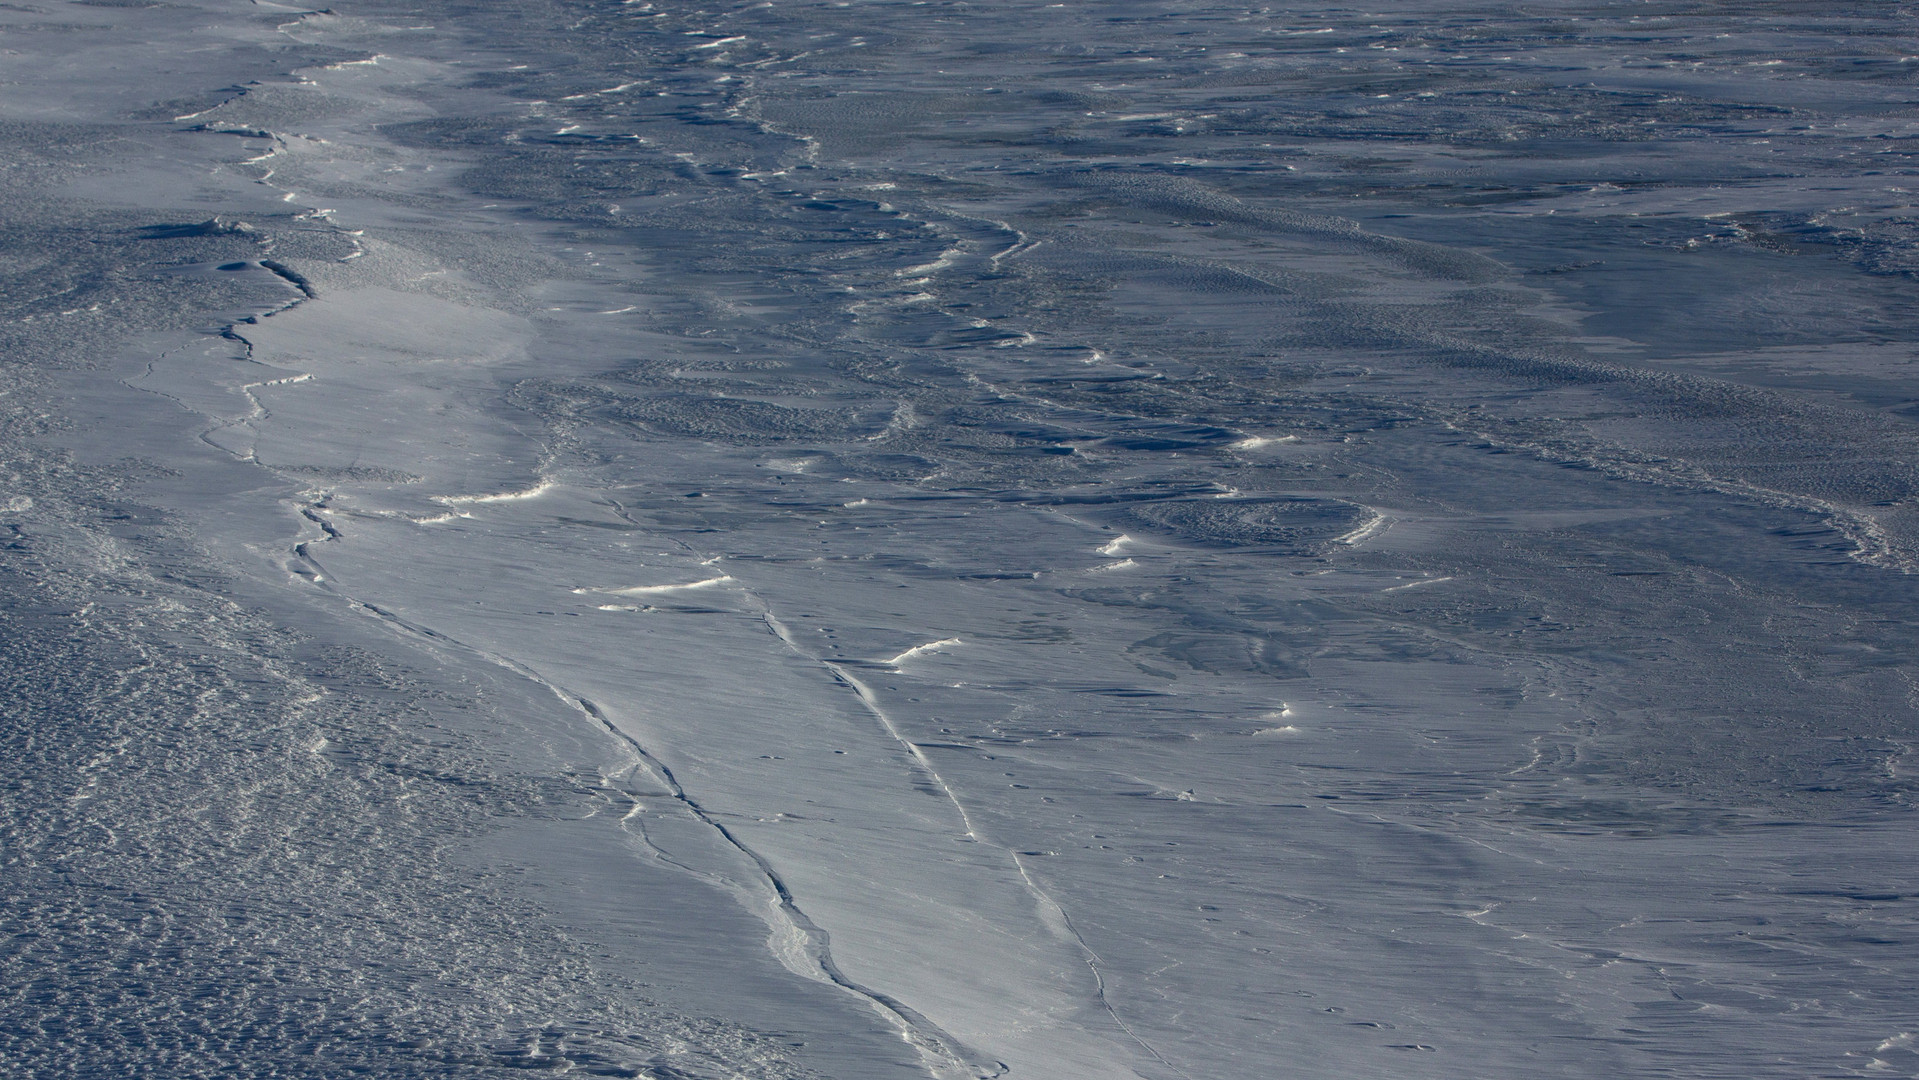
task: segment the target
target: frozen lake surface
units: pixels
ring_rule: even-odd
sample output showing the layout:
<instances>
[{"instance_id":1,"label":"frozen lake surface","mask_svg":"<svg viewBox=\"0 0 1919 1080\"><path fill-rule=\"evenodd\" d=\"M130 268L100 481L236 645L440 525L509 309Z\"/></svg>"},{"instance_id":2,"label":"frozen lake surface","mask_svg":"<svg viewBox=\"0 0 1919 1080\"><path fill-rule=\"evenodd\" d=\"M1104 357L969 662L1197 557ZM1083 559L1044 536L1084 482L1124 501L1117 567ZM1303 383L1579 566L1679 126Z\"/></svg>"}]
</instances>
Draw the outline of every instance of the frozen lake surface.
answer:
<instances>
[{"instance_id":1,"label":"frozen lake surface","mask_svg":"<svg viewBox=\"0 0 1919 1080\"><path fill-rule=\"evenodd\" d=\"M1392 3L1380 9L1146 3L345 0L323 12L262 0L30 0L1 6L0 335L1 1063L18 1077L1181 1078L1919 1077L1919 681L1918 40L1907 12L1869 3Z\"/></svg>"}]
</instances>

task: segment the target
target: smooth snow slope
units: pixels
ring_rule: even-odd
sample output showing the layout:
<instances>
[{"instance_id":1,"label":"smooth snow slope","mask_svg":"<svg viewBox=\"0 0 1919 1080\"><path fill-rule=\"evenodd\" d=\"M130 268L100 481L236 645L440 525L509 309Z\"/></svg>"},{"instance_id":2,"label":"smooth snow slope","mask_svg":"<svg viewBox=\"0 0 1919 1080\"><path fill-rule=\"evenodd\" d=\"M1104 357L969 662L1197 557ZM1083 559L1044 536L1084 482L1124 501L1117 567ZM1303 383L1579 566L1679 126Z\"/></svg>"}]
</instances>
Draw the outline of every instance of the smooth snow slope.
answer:
<instances>
[{"instance_id":1,"label":"smooth snow slope","mask_svg":"<svg viewBox=\"0 0 1919 1080\"><path fill-rule=\"evenodd\" d=\"M1901 14L1871 6L1645 3L1259 9L1180 4L813 4L554 3L23 5L0 14L10 44L5 472L9 935L0 1055L32 1075L503 1075L1266 1078L1916 1075L1912 749L1919 488L1911 245L1912 42Z\"/></svg>"}]
</instances>

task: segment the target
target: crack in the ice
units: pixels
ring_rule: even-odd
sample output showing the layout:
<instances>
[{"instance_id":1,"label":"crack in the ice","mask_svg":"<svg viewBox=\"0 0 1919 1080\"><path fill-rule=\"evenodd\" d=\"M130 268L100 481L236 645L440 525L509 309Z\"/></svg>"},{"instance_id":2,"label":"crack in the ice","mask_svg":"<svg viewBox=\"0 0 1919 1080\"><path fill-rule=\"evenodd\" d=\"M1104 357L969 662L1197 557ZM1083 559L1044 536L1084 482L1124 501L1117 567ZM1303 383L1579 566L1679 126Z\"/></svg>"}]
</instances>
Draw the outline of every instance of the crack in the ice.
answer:
<instances>
[{"instance_id":1,"label":"crack in the ice","mask_svg":"<svg viewBox=\"0 0 1919 1080\"><path fill-rule=\"evenodd\" d=\"M929 1073L941 1080L966 1076L987 1080L1010 1072L1005 1062L984 1063L960 1042L911 1006L845 975L833 958L829 934L806 914L777 869L683 787L669 767L610 719L598 705L506 655L491 652L337 590L310 545L341 540L343 534L326 518L328 496L299 507L301 516L318 527L322 536L294 544L293 554L311 570L309 580L357 609L404 633L464 651L537 684L628 747L642 765L660 779L670 797L755 867L773 896L779 916L806 945L805 955L827 982L863 999L902 1030L900 1034L918 1050ZM769 629L787 648L821 666L854 694L954 807L970 841L983 841L962 800L920 747L909 740L882 708L872 690L843 665L803 650L761 597L743 589ZM1041 887L1015 852L1004 850L1047 924L1081 951L1093 981L1093 996L1121 1032L1170 1072L1187 1076L1127 1024L1110 1003L1099 957L1073 925L1064 908ZM256 346L241 330L319 297L310 280L278 260L260 258L258 264L302 294L284 305L243 317L219 329L218 336L241 345L244 362L266 365L256 356ZM216 424L200 433L201 441L244 460L258 462L251 451L241 454L213 442L216 433L263 419L270 413L252 390L259 387L307 380L309 373L240 386L252 409L245 416ZM285 140L276 133L199 124L195 130L269 139L282 148ZM1002 222L988 222L1015 235L1012 245L988 258L993 264L1030 246L1025 236ZM665 862L701 877L701 872L674 859L652 841L640 823L640 838ZM135 387L163 395L186 407L181 399L152 388ZM624 508L612 502L615 512L632 523ZM177 119L194 119L210 110Z\"/></svg>"},{"instance_id":2,"label":"crack in the ice","mask_svg":"<svg viewBox=\"0 0 1919 1080\"><path fill-rule=\"evenodd\" d=\"M745 842L684 788L668 765L652 754L639 740L616 725L595 702L552 681L515 659L480 648L367 601L350 597L334 588L306 541L295 545L295 554L313 570L312 582L346 601L349 606L407 634L465 651L542 687L566 705L588 718L631 750L642 765L660 779L668 795L754 865L773 893L777 910L790 929L810 946L804 951L826 981L866 1001L900 1028L902 1036L925 1057L929 1073L938 1080L956 1080L963 1075L978 1080L992 1080L1008 1072L1004 1063L980 1064L956 1039L902 1001L848 977L832 958L829 935L801 909L787 884L771 862ZM671 857L647 836L642 824L639 837L663 861L702 878L709 876ZM322 527L325 542L340 539L340 533L317 513L323 502L303 510L303 516ZM627 792L637 805L640 797Z\"/></svg>"},{"instance_id":3,"label":"crack in the ice","mask_svg":"<svg viewBox=\"0 0 1919 1080\"><path fill-rule=\"evenodd\" d=\"M937 1077L949 1074L954 1067L965 1069L983 1080L1005 1075L1010 1069L1001 1061L986 1067L972 1057L958 1040L900 1000L847 977L832 958L829 934L807 916L774 866L686 792L665 764L657 760L633 737L610 722L592 702L561 689L503 657L493 660L538 682L600 723L609 732L626 743L665 781L672 796L756 865L777 896L780 911L813 946L812 958L830 982L865 999L904 1027L907 1037L924 1056L945 1058L947 1066L928 1068ZM901 740L922 762L928 773L958 807L951 791L915 748ZM609 499L608 504L627 524L638 524L620 503ZM743 590L770 623L774 621L763 601L749 591ZM974 835L968 820L968 836ZM783 637L788 647L797 647ZM897 739L898 731L888 726Z\"/></svg>"},{"instance_id":4,"label":"crack in the ice","mask_svg":"<svg viewBox=\"0 0 1919 1080\"><path fill-rule=\"evenodd\" d=\"M318 299L318 294L311 284L309 279L276 260L262 259L258 261L262 267L280 277L301 291L307 299Z\"/></svg>"},{"instance_id":5,"label":"crack in the ice","mask_svg":"<svg viewBox=\"0 0 1919 1080\"><path fill-rule=\"evenodd\" d=\"M883 709L872 690L841 663L820 657L801 646L763 598L741 583L741 592L754 606L771 634L792 652L826 669L839 683L851 689L871 715L938 788L957 813L969 841L986 843L958 794L936 768L920 746L907 738ZM1158 1063L1180 1077L1189 1077L1132 1028L1119 1014L1108 997L1100 957L1079 932L1062 906L1037 883L1017 853L1001 845L993 844L1005 851L1028 891L1044 913L1056 921L1055 930L1071 940L1081 952L1094 982L1094 997L1120 1030ZM640 525L617 501L608 499L609 506L628 524ZM755 853L748 852L771 879L778 880L774 870ZM749 851L716 821L708 821L743 851ZM860 992L889 1004L889 1008L905 1008L874 992L863 988ZM781 884L782 900L787 897ZM1001 1072L1009 1071L1001 1062Z\"/></svg>"},{"instance_id":6,"label":"crack in the ice","mask_svg":"<svg viewBox=\"0 0 1919 1080\"><path fill-rule=\"evenodd\" d=\"M982 1080L1003 1075L1007 1068L1000 1062L990 1071L984 1070L960 1049L957 1041L924 1016L892 996L851 979L838 966L831 953L829 934L801 910L786 882L770 861L740 838L682 786L666 764L651 754L638 740L615 725L594 702L549 681L515 661L474 649L475 653L549 689L558 698L595 720L605 731L626 744L663 781L671 797L685 807L692 816L709 827L758 869L776 897L779 912L811 946L810 957L831 983L870 1002L905 1028L903 1033L925 1056L945 1058L948 1066L928 1069L936 1076L950 1073L953 1066L969 1069ZM368 608L391 620L391 614L367 604Z\"/></svg>"},{"instance_id":7,"label":"crack in the ice","mask_svg":"<svg viewBox=\"0 0 1919 1080\"><path fill-rule=\"evenodd\" d=\"M922 748L904 735L880 705L874 692L841 663L815 655L801 647L761 598L744 589L757 606L768 629L792 651L824 667L837 681L851 689L888 734L910 755L954 807L970 841L990 844L980 833L956 791L937 770ZM1116 1025L1126 1036L1162 1065L1183 1078L1188 1076L1127 1024L1109 1000L1099 955L1077 930L1063 906L1039 885L1018 853L1003 845L991 844L1004 850L1031 896L1041 908L1043 922L1049 914L1056 922L1055 931L1070 939L1084 955L1084 961L1094 981L1094 997Z\"/></svg>"},{"instance_id":8,"label":"crack in the ice","mask_svg":"<svg viewBox=\"0 0 1919 1080\"><path fill-rule=\"evenodd\" d=\"M872 690L841 663L821 657L803 648L760 595L736 579L734 583L757 611L769 632L791 651L825 669L836 681L850 689L886 732L918 766L953 807L969 841L991 843L984 840L957 792L935 767L922 748L904 735L880 704ZM1055 931L1075 944L1082 955L1094 982L1093 996L1118 1029L1156 1061L1176 1075L1191 1079L1121 1018L1109 998L1099 956L1079 932L1062 906L1037 883L1017 853L1003 845L991 844L1005 852L1046 919L1050 914ZM738 841L722 824L701 816L759 864L770 879L779 881L772 867ZM858 991L905 1017L905 1006L863 986ZM619 501L608 498L605 503L627 524L641 526ZM787 899L783 884L778 886L783 902ZM1002 1063L998 1064L1001 1074L1010 1070ZM818 931L824 948L825 931ZM858 984L843 982L850 990Z\"/></svg>"},{"instance_id":9,"label":"crack in the ice","mask_svg":"<svg viewBox=\"0 0 1919 1080\"><path fill-rule=\"evenodd\" d=\"M294 555L310 569L310 581L348 601L349 605L409 634L466 650L541 686L623 742L663 782L671 797L755 866L773 893L779 914L808 945L808 956L827 981L869 1002L901 1028L902 1035L923 1055L930 1073L941 1080L964 1074L984 1080L1005 1074L1005 1063L980 1064L951 1036L902 1001L847 977L832 957L829 936L798 905L788 885L772 864L686 791L669 768L633 737L614 724L594 702L549 680L518 661L479 648L408 620L379 606L338 593L310 546L315 541L301 541L293 546ZM217 336L241 345L243 362L260 364L254 343L240 329L319 297L308 278L277 260L262 258L259 265L301 292L302 298L221 326ZM198 435L204 443L245 460L258 462L251 451L241 455L214 442L216 433L263 419L270 413L252 390L259 387L306 380L312 376L304 373L281 379L247 384L239 388L251 406L247 415L209 427ZM341 540L343 535L325 516L327 497L300 507L301 516L320 528L320 543ZM665 861L697 875L697 871L673 859L643 834L642 839ZM273 133L229 130L224 133L270 138L283 146L283 140ZM156 393L189 408L182 399L151 387L134 387ZM145 376L150 376L165 354L148 364ZM198 130L220 130L205 124Z\"/></svg>"}]
</instances>

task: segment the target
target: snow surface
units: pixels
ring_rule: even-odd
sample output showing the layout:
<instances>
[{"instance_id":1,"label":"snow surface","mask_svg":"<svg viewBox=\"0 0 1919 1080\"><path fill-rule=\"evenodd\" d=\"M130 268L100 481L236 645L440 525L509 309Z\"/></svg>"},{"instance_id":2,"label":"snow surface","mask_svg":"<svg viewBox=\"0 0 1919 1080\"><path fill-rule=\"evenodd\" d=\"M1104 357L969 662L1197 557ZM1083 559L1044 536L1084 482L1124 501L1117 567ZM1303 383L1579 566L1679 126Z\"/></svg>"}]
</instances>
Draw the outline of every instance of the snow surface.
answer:
<instances>
[{"instance_id":1,"label":"snow surface","mask_svg":"<svg viewBox=\"0 0 1919 1080\"><path fill-rule=\"evenodd\" d=\"M1034 1077L1039 1078L1919 1076L1913 745L1919 554L1912 27L1893 7L1794 3L1438 4L1270 9L1192 3L351 1L323 10L239 0L34 0L0 9L8 167L0 171L0 678L5 680L0 1060L18 1076Z\"/></svg>"}]
</instances>

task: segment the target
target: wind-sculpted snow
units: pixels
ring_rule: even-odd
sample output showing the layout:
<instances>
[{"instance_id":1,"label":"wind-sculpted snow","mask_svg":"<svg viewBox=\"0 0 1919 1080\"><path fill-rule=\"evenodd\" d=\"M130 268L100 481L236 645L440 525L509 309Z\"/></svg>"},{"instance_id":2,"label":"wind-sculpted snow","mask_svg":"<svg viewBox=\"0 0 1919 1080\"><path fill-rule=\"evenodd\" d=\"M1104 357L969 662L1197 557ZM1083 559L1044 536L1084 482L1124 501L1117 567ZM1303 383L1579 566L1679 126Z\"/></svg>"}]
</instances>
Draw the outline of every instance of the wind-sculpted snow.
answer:
<instances>
[{"instance_id":1,"label":"wind-sculpted snow","mask_svg":"<svg viewBox=\"0 0 1919 1080\"><path fill-rule=\"evenodd\" d=\"M1298 498L1252 500L1216 497L1189 501L1153 501L1132 510L1129 516L1138 526L1159 527L1193 542L1234 547L1260 547L1287 554L1310 554L1330 543L1354 543L1370 533L1371 516L1362 508L1335 500Z\"/></svg>"},{"instance_id":2,"label":"wind-sculpted snow","mask_svg":"<svg viewBox=\"0 0 1919 1080\"><path fill-rule=\"evenodd\" d=\"M129 6L49 1L0 11L15 71L0 101L0 257L0 574L8 923L0 1059L29 1076L503 1076L509 1069L657 1077L1873 1076L1915 1073L1912 768L1919 555L1909 25L1893 8L1777 3L1431 4L1277 10L1202 4L471 2Z\"/></svg>"}]
</instances>

